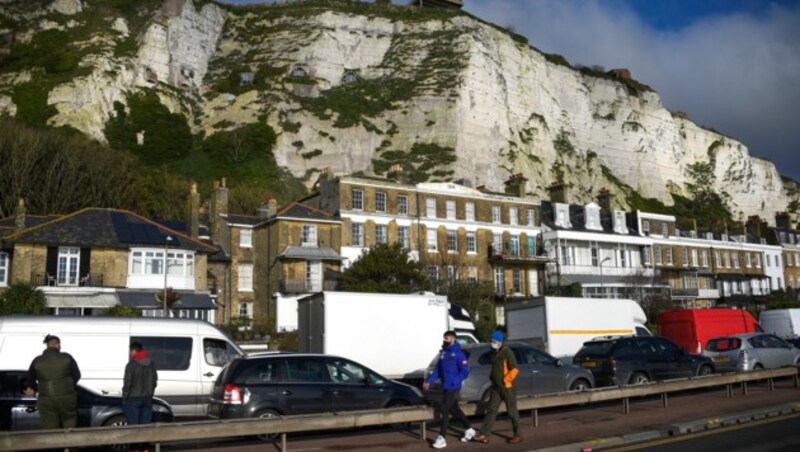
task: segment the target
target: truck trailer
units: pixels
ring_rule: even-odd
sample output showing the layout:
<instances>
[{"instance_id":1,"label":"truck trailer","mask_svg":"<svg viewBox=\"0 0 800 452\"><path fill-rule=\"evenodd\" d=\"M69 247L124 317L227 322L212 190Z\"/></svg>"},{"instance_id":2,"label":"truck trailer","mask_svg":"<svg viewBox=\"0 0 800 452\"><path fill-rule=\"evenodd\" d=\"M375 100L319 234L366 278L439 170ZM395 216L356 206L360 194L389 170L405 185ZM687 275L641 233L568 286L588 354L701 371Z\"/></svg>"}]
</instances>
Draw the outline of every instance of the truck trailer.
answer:
<instances>
[{"instance_id":1,"label":"truck trailer","mask_svg":"<svg viewBox=\"0 0 800 452\"><path fill-rule=\"evenodd\" d=\"M456 325L451 320L449 304L446 297L432 294L400 294L333 292L324 291L298 299L298 339L300 352L331 354L352 359L389 378L415 380L422 376L426 367L440 349L444 331L459 328L459 335L471 335L468 330L471 323L462 319Z\"/></svg>"},{"instance_id":2,"label":"truck trailer","mask_svg":"<svg viewBox=\"0 0 800 452\"><path fill-rule=\"evenodd\" d=\"M598 337L625 335L651 335L645 325L646 315L638 303L629 299L611 299L556 297L539 297L531 300L510 304L506 308L506 320L508 339L527 343L545 351L556 357L569 361L585 342Z\"/></svg>"}]
</instances>

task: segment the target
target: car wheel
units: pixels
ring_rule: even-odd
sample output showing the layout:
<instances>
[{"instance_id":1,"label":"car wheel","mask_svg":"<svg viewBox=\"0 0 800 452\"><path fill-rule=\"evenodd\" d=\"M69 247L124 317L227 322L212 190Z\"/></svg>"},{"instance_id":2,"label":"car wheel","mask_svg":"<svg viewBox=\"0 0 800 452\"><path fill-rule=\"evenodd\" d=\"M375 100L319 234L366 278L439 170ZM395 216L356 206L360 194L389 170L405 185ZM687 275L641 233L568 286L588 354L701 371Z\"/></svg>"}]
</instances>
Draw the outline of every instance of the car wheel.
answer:
<instances>
[{"instance_id":1,"label":"car wheel","mask_svg":"<svg viewBox=\"0 0 800 452\"><path fill-rule=\"evenodd\" d=\"M698 368L697 376L707 376L712 374L713 372L713 368L712 370L711 366L705 365L701 365L699 369Z\"/></svg>"},{"instance_id":2,"label":"car wheel","mask_svg":"<svg viewBox=\"0 0 800 452\"><path fill-rule=\"evenodd\" d=\"M115 427L128 425L127 418L123 415L115 415L108 419L103 423L103 426L117 426Z\"/></svg>"},{"instance_id":3,"label":"car wheel","mask_svg":"<svg viewBox=\"0 0 800 452\"><path fill-rule=\"evenodd\" d=\"M635 372L630 378L629 384L636 385L644 384L649 382L649 379L647 375L641 372Z\"/></svg>"},{"instance_id":4,"label":"car wheel","mask_svg":"<svg viewBox=\"0 0 800 452\"><path fill-rule=\"evenodd\" d=\"M119 427L128 425L127 418L123 415L114 415L105 421L102 425L105 426ZM115 451L126 451L131 449L131 444L124 444L118 443L110 446L109 449Z\"/></svg>"},{"instance_id":5,"label":"car wheel","mask_svg":"<svg viewBox=\"0 0 800 452\"><path fill-rule=\"evenodd\" d=\"M262 409L255 413L253 417L264 419L275 419L280 417L280 413L274 410L270 409ZM278 433L271 433L269 434L255 435L259 440L271 442L276 440L279 435Z\"/></svg>"},{"instance_id":6,"label":"car wheel","mask_svg":"<svg viewBox=\"0 0 800 452\"><path fill-rule=\"evenodd\" d=\"M571 391L585 391L592 388L591 387L589 383L589 382L583 379L578 379L572 383L569 389Z\"/></svg>"},{"instance_id":7,"label":"car wheel","mask_svg":"<svg viewBox=\"0 0 800 452\"><path fill-rule=\"evenodd\" d=\"M764 368L762 364L758 363L757 363L753 366L753 370L763 370Z\"/></svg>"},{"instance_id":8,"label":"car wheel","mask_svg":"<svg viewBox=\"0 0 800 452\"><path fill-rule=\"evenodd\" d=\"M394 400L389 402L385 407L389 409L396 408L400 408L410 406L410 404L403 400ZM407 430L411 428L412 424L411 422L402 422L400 423L394 423L390 424L390 427L397 430Z\"/></svg>"}]
</instances>

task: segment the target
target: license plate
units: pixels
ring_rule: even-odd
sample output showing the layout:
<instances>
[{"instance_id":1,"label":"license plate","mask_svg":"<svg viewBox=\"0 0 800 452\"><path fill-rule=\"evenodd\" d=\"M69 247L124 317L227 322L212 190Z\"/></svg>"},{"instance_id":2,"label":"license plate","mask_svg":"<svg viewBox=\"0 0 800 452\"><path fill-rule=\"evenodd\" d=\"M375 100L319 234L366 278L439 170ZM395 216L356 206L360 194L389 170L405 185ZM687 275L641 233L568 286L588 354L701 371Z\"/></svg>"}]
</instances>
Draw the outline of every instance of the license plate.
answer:
<instances>
[{"instance_id":1,"label":"license plate","mask_svg":"<svg viewBox=\"0 0 800 452\"><path fill-rule=\"evenodd\" d=\"M715 356L717 357L713 357L713 361L716 362L727 362L731 359L729 357L725 356Z\"/></svg>"},{"instance_id":2,"label":"license plate","mask_svg":"<svg viewBox=\"0 0 800 452\"><path fill-rule=\"evenodd\" d=\"M581 362L581 366L584 367L596 367L596 362L592 361L583 361L585 362Z\"/></svg>"}]
</instances>

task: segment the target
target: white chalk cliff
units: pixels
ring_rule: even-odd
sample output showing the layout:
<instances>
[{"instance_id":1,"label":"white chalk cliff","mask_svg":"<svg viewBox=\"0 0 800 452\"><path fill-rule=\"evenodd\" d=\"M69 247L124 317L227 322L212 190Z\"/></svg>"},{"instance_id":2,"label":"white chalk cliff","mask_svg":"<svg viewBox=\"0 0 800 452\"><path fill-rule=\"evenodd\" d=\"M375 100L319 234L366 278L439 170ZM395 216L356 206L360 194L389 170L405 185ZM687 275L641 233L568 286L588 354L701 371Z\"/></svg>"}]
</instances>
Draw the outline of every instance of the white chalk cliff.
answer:
<instances>
[{"instance_id":1,"label":"white chalk cliff","mask_svg":"<svg viewBox=\"0 0 800 452\"><path fill-rule=\"evenodd\" d=\"M574 202L587 202L604 186L620 192L625 184L642 195L671 204L670 192L686 194L688 168L695 163L712 163L718 193L724 193L735 217L757 214L770 219L796 198L796 184L782 179L773 163L751 156L743 143L703 128L665 109L657 93L620 79L588 75L553 60L505 31L464 14L412 13L406 7L390 6L386 14L374 14L379 5L329 8L317 4L235 8L204 2L201 7L188 0L168 0L157 10L149 12L148 23L136 37L137 52L121 57L108 50L84 57L80 65L92 67L91 72L52 88L47 101L59 111L48 122L53 125L70 125L102 141L104 124L113 113L113 104L138 89L155 89L170 110L183 112L194 131L207 133L264 120L278 132L275 160L295 174L309 179L328 166L338 173L374 172L373 160L387 150L409 151L416 143L431 143L455 149L456 162L442 166L449 172L430 179L465 178L499 191L510 174L522 172L529 179L528 192L544 198L547 186L560 177L573 186ZM55 1L52 11L76 20L94 7L92 1ZM348 112L332 94L360 97L370 108L356 121L341 121ZM13 114L17 110L10 99L15 77L0 76L0 113ZM107 34L95 39L126 40L127 18L110 17ZM252 87L240 86L236 75L250 71L255 75Z\"/></svg>"}]
</instances>

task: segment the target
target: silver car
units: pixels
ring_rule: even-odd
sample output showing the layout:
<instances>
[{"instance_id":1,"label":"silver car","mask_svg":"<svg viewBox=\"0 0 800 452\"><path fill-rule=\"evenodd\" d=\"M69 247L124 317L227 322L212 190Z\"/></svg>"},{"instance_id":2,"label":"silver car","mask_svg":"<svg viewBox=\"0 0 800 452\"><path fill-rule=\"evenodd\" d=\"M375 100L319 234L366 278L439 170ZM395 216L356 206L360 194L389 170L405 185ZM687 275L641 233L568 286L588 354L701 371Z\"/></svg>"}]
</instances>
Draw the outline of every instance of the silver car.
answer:
<instances>
[{"instance_id":1,"label":"silver car","mask_svg":"<svg viewBox=\"0 0 800 452\"><path fill-rule=\"evenodd\" d=\"M732 371L741 371L765 369L796 365L800 365L800 349L794 347L787 342L771 334L759 333L750 333L717 337L709 340L703 353L714 361L716 367L719 372Z\"/></svg>"},{"instance_id":2,"label":"silver car","mask_svg":"<svg viewBox=\"0 0 800 452\"><path fill-rule=\"evenodd\" d=\"M594 388L595 383L591 371L578 366L566 364L546 353L526 344L512 342L505 344L513 350L519 369L517 380L517 396L536 394L564 392L569 390L578 391ZM461 392L461 399L469 401L488 401L490 384L489 376L491 365L491 349L489 343L463 345L462 349L467 357L470 368L469 377L464 382ZM437 383L429 394L429 398L435 400L440 396L440 387ZM438 361L438 354L432 361L426 372L426 377L432 373Z\"/></svg>"}]
</instances>

